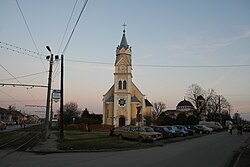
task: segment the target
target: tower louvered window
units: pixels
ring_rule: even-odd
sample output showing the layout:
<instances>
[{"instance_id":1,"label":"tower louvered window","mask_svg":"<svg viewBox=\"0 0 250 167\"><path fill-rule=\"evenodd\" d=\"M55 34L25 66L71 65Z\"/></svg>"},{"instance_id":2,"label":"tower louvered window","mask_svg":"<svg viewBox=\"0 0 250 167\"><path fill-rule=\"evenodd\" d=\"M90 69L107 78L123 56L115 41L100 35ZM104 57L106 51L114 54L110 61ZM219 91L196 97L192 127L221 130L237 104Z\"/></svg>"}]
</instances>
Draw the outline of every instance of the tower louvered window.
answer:
<instances>
[{"instance_id":1,"label":"tower louvered window","mask_svg":"<svg viewBox=\"0 0 250 167\"><path fill-rule=\"evenodd\" d=\"M121 91L122 87L122 81L120 80L119 82L118 89L120 89Z\"/></svg>"},{"instance_id":2,"label":"tower louvered window","mask_svg":"<svg viewBox=\"0 0 250 167\"><path fill-rule=\"evenodd\" d=\"M123 89L126 89L126 81L123 81Z\"/></svg>"}]
</instances>

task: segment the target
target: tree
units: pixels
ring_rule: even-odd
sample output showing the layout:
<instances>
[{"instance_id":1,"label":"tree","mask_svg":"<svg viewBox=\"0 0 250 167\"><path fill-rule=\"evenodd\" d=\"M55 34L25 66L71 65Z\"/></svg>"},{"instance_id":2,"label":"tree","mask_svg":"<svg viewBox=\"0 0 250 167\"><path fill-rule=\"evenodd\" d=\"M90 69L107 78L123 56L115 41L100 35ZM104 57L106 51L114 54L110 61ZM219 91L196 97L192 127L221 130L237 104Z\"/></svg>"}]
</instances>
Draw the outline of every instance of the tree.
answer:
<instances>
[{"instance_id":1,"label":"tree","mask_svg":"<svg viewBox=\"0 0 250 167\"><path fill-rule=\"evenodd\" d=\"M166 110L166 105L162 102L154 102L153 105L153 111L154 109L153 113L153 117L152 115L153 119L153 124L155 124L155 121L156 123L158 118L162 113L165 108Z\"/></svg>"},{"instance_id":2,"label":"tree","mask_svg":"<svg viewBox=\"0 0 250 167\"><path fill-rule=\"evenodd\" d=\"M186 94L188 100L194 105L195 109L194 113L193 113L198 121L202 112L203 111L199 108L205 108L203 107L205 106L201 106L199 107L199 106L197 98L200 96L206 97L205 96L206 94L204 90L197 84L193 84L189 86ZM207 100L204 97L205 101ZM204 105L207 103L202 104Z\"/></svg>"},{"instance_id":3,"label":"tree","mask_svg":"<svg viewBox=\"0 0 250 167\"><path fill-rule=\"evenodd\" d=\"M159 115L164 111L162 110L166 109L166 105L162 102L154 102L153 104L153 108L156 116L159 117Z\"/></svg>"},{"instance_id":4,"label":"tree","mask_svg":"<svg viewBox=\"0 0 250 167\"><path fill-rule=\"evenodd\" d=\"M151 114L149 113L147 113L143 115L144 119L146 120L146 124L147 126L151 126L153 123L153 118Z\"/></svg>"},{"instance_id":5,"label":"tree","mask_svg":"<svg viewBox=\"0 0 250 167\"><path fill-rule=\"evenodd\" d=\"M99 115L92 113L91 115L86 107L84 111L82 111L81 117L81 121L79 122L86 124L101 124L102 122L102 117Z\"/></svg>"},{"instance_id":6,"label":"tree","mask_svg":"<svg viewBox=\"0 0 250 167\"><path fill-rule=\"evenodd\" d=\"M188 125L197 125L198 124L197 120L194 115L189 115L187 119L188 123Z\"/></svg>"},{"instance_id":7,"label":"tree","mask_svg":"<svg viewBox=\"0 0 250 167\"><path fill-rule=\"evenodd\" d=\"M229 103L226 98L221 95L219 95L213 90L211 90L210 95L210 97L207 103L207 109L209 112L209 120L213 121L217 121L221 122L222 120L222 113L223 109L228 107L229 105Z\"/></svg>"},{"instance_id":8,"label":"tree","mask_svg":"<svg viewBox=\"0 0 250 167\"><path fill-rule=\"evenodd\" d=\"M185 115L187 114L181 113L179 114L178 115L176 119L177 123L177 124L182 125L187 125L188 123L188 117Z\"/></svg>"},{"instance_id":9,"label":"tree","mask_svg":"<svg viewBox=\"0 0 250 167\"><path fill-rule=\"evenodd\" d=\"M70 103L66 103L64 106L64 123L67 124L72 124L73 122L73 118L74 120L78 119L79 115L78 106L78 104L74 102L68 102Z\"/></svg>"}]
</instances>

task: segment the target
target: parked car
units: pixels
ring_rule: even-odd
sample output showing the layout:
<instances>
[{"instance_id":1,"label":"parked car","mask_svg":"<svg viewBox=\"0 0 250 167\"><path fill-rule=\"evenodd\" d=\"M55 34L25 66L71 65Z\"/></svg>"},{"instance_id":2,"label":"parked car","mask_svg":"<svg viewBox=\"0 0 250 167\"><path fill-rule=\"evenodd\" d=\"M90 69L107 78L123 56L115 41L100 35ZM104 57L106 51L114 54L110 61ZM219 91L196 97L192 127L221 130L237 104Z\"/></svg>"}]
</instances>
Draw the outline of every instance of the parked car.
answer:
<instances>
[{"instance_id":1,"label":"parked car","mask_svg":"<svg viewBox=\"0 0 250 167\"><path fill-rule=\"evenodd\" d=\"M245 125L243 128L243 132L250 132L250 125Z\"/></svg>"},{"instance_id":2,"label":"parked car","mask_svg":"<svg viewBox=\"0 0 250 167\"><path fill-rule=\"evenodd\" d=\"M196 133L195 130L195 126L194 128L190 127L193 125L186 125L186 127L188 131L188 135L192 136Z\"/></svg>"},{"instance_id":3,"label":"parked car","mask_svg":"<svg viewBox=\"0 0 250 167\"><path fill-rule=\"evenodd\" d=\"M211 128L206 127L208 126L202 125L198 125L196 126L200 131L201 129L202 134L209 134L213 132L213 129Z\"/></svg>"},{"instance_id":4,"label":"parked car","mask_svg":"<svg viewBox=\"0 0 250 167\"><path fill-rule=\"evenodd\" d=\"M125 126L123 127L115 128L114 131L114 136L118 136L120 138L124 138L138 140L140 142L153 141L158 140L162 138L162 134L153 130L153 128L145 126L139 127L139 130L137 126Z\"/></svg>"},{"instance_id":5,"label":"parked car","mask_svg":"<svg viewBox=\"0 0 250 167\"><path fill-rule=\"evenodd\" d=\"M0 126L0 130L6 129L7 125L5 122L1 121L0 124L1 122Z\"/></svg>"},{"instance_id":6,"label":"parked car","mask_svg":"<svg viewBox=\"0 0 250 167\"><path fill-rule=\"evenodd\" d=\"M169 131L171 133L172 137L176 137L180 136L178 128L174 126L165 126Z\"/></svg>"},{"instance_id":7,"label":"parked car","mask_svg":"<svg viewBox=\"0 0 250 167\"><path fill-rule=\"evenodd\" d=\"M214 132L215 131L221 131L223 128L219 122L211 121L201 121L200 120L199 125L204 125L209 128L212 128Z\"/></svg>"},{"instance_id":8,"label":"parked car","mask_svg":"<svg viewBox=\"0 0 250 167\"><path fill-rule=\"evenodd\" d=\"M175 127L177 127L179 131L179 135L182 137L184 137L188 135L188 131L186 127L181 125L175 125Z\"/></svg>"},{"instance_id":9,"label":"parked car","mask_svg":"<svg viewBox=\"0 0 250 167\"><path fill-rule=\"evenodd\" d=\"M168 128L164 126L156 126L152 127L154 130L156 132L162 133L162 137L166 139L167 138L172 137L172 135Z\"/></svg>"}]
</instances>

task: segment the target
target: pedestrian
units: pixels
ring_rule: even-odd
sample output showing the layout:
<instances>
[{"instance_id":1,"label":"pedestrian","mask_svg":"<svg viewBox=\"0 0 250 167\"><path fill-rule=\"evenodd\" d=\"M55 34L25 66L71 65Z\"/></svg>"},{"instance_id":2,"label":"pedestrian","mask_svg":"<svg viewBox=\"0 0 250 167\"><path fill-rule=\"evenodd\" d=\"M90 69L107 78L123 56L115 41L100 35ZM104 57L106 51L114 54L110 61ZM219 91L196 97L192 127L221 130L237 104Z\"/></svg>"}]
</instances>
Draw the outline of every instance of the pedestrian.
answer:
<instances>
[{"instance_id":1,"label":"pedestrian","mask_svg":"<svg viewBox=\"0 0 250 167\"><path fill-rule=\"evenodd\" d=\"M241 123L239 126L239 134L242 135L242 133L243 127Z\"/></svg>"},{"instance_id":2,"label":"pedestrian","mask_svg":"<svg viewBox=\"0 0 250 167\"><path fill-rule=\"evenodd\" d=\"M233 128L231 124L230 124L228 128L230 134L232 135L232 130Z\"/></svg>"},{"instance_id":3,"label":"pedestrian","mask_svg":"<svg viewBox=\"0 0 250 167\"><path fill-rule=\"evenodd\" d=\"M110 129L110 131L109 136L113 137L114 127L114 125L112 125Z\"/></svg>"}]
</instances>

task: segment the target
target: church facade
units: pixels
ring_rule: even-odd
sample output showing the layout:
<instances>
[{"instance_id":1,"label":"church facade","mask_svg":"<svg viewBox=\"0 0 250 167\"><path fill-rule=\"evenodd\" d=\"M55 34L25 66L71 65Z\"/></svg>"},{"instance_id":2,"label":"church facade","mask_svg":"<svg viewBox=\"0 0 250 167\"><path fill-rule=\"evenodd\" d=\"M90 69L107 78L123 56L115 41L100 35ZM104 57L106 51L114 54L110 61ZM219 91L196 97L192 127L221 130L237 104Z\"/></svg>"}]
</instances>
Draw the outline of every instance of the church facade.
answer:
<instances>
[{"instance_id":1,"label":"church facade","mask_svg":"<svg viewBox=\"0 0 250 167\"><path fill-rule=\"evenodd\" d=\"M148 116L152 114L153 108L152 104L147 100L145 96L135 85L132 80L133 76L132 75L132 58L131 60L132 52L132 48L128 45L127 40L125 34L125 30L124 28L122 38L120 44L116 49L116 57L114 67L115 65L114 79L114 83L111 87L103 97L103 124L110 125L114 125L115 127L119 127L127 125L134 125L139 124L143 125L145 122L144 116Z\"/></svg>"}]
</instances>

